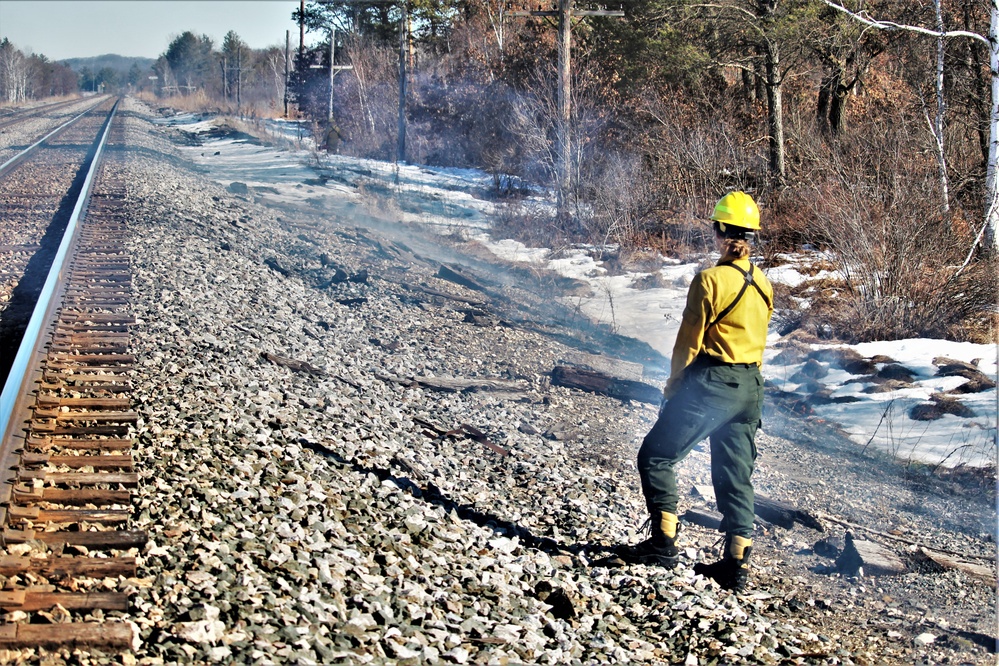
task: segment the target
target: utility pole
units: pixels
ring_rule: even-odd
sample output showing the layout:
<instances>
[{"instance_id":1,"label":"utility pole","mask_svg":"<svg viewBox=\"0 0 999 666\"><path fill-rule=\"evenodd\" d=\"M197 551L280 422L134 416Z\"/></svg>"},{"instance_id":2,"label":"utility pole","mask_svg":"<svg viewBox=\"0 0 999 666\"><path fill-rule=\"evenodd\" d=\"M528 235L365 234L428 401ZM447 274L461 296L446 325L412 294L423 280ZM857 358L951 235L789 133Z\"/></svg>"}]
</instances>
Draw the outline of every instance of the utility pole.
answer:
<instances>
[{"instance_id":1,"label":"utility pole","mask_svg":"<svg viewBox=\"0 0 999 666\"><path fill-rule=\"evenodd\" d=\"M300 34L299 53L300 60L304 54L305 17L305 0L300 0L299 23Z\"/></svg>"},{"instance_id":2,"label":"utility pole","mask_svg":"<svg viewBox=\"0 0 999 666\"><path fill-rule=\"evenodd\" d=\"M334 77L336 72L343 70L349 70L354 68L351 66L339 66L335 64L335 55L336 27L330 29L329 37L330 41L329 56L329 81L327 117L328 126L327 129L327 136L331 132L339 133L335 126L334 115ZM310 68L321 68L321 65L314 65Z\"/></svg>"},{"instance_id":3,"label":"utility pole","mask_svg":"<svg viewBox=\"0 0 999 666\"><path fill-rule=\"evenodd\" d=\"M328 112L328 118L332 122L334 114L333 110L334 86L334 76L336 72L344 70L350 70L354 68L350 65L342 66L335 65L335 53L336 27L330 30L330 58L329 81Z\"/></svg>"},{"instance_id":4,"label":"utility pole","mask_svg":"<svg viewBox=\"0 0 999 666\"><path fill-rule=\"evenodd\" d=\"M241 109L241 59L242 47L238 46L236 56L236 63L235 67L229 66L227 57L223 56L221 63L223 82L223 94L225 101L229 100L232 92L230 82L230 72L234 70L236 73L235 90L237 105L237 114Z\"/></svg>"},{"instance_id":5,"label":"utility pole","mask_svg":"<svg viewBox=\"0 0 999 666\"><path fill-rule=\"evenodd\" d=\"M348 0L343 3L354 7L370 5L397 5L401 10L400 26L399 85L398 139L396 157L396 162L403 162L406 158L406 107L407 85L407 49L409 33L408 26L409 18L407 0ZM320 4L332 4L333 0L316 0ZM304 14L304 0L302 0L302 10ZM331 83L332 81L332 68L331 70Z\"/></svg>"},{"instance_id":6,"label":"utility pole","mask_svg":"<svg viewBox=\"0 0 999 666\"><path fill-rule=\"evenodd\" d=\"M332 124L333 120L333 75L336 74L336 27L330 30L330 94L329 103L326 108L326 117Z\"/></svg>"},{"instance_id":7,"label":"utility pole","mask_svg":"<svg viewBox=\"0 0 999 666\"><path fill-rule=\"evenodd\" d=\"M400 24L399 78L398 140L396 162L406 162L406 108L407 86L407 68L406 64L407 56L408 28L408 13L406 0L401 0L400 5L402 13Z\"/></svg>"},{"instance_id":8,"label":"utility pole","mask_svg":"<svg viewBox=\"0 0 999 666\"><path fill-rule=\"evenodd\" d=\"M558 72L557 127L556 174L559 218L564 215L568 196L572 182L572 152L570 127L571 115L571 20L577 17L623 17L625 12L618 10L573 10L573 0L558 0L557 10L541 11L517 11L507 12L511 16L549 17L557 19L558 37Z\"/></svg>"},{"instance_id":9,"label":"utility pole","mask_svg":"<svg viewBox=\"0 0 999 666\"><path fill-rule=\"evenodd\" d=\"M227 58L223 55L221 62L221 66L223 94L223 99L227 102L229 98L228 73L227 70Z\"/></svg>"},{"instance_id":10,"label":"utility pole","mask_svg":"<svg viewBox=\"0 0 999 666\"><path fill-rule=\"evenodd\" d=\"M284 107L284 117L288 119L289 107L289 95L290 59L290 30L286 30L285 61L284 84L284 93L283 97Z\"/></svg>"},{"instance_id":11,"label":"utility pole","mask_svg":"<svg viewBox=\"0 0 999 666\"><path fill-rule=\"evenodd\" d=\"M241 116L241 59L242 47L238 45L237 49L236 86L237 111Z\"/></svg>"}]
</instances>

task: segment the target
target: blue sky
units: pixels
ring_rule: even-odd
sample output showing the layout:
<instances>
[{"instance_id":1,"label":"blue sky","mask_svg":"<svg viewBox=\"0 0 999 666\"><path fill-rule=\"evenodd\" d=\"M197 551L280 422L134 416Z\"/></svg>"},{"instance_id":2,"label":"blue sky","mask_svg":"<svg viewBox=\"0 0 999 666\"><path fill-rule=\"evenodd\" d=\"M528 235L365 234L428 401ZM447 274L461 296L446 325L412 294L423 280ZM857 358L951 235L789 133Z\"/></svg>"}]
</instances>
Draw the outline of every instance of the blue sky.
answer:
<instances>
[{"instance_id":1,"label":"blue sky","mask_svg":"<svg viewBox=\"0 0 999 666\"><path fill-rule=\"evenodd\" d=\"M292 49L297 47L299 36L297 24L291 21L291 13L300 6L297 0L0 0L0 38L6 37L22 50L44 55L51 60L111 54L155 58L165 52L172 39L187 30L210 36L218 47L227 31L234 30L252 49L284 44L286 30L291 30Z\"/></svg>"}]
</instances>

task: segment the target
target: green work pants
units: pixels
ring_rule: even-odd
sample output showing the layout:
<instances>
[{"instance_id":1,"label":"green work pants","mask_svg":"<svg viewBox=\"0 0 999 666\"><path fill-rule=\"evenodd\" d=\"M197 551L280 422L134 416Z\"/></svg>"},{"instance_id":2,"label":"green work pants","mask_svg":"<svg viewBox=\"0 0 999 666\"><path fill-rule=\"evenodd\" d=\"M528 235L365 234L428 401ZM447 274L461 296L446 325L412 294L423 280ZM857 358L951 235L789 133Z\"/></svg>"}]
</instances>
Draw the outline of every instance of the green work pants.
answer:
<instances>
[{"instance_id":1,"label":"green work pants","mask_svg":"<svg viewBox=\"0 0 999 666\"><path fill-rule=\"evenodd\" d=\"M686 370L679 390L664 406L657 421L645 438L638 454L638 465L643 491L649 511L677 512L678 493L674 466L686 457L696 444L706 438L710 439L712 481L718 507L723 516L721 531L751 538L754 519L754 495L751 479L756 456L755 435L760 424L763 399L763 381L757 365L713 365L699 358Z\"/></svg>"}]
</instances>

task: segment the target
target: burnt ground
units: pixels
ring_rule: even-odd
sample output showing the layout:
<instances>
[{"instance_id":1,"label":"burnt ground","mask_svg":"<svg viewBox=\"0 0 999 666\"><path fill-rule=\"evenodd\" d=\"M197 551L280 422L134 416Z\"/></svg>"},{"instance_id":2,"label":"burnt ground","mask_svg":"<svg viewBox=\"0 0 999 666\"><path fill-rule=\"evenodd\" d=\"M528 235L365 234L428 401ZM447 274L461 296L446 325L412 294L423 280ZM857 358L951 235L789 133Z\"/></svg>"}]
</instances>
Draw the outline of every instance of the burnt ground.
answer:
<instances>
[{"instance_id":1,"label":"burnt ground","mask_svg":"<svg viewBox=\"0 0 999 666\"><path fill-rule=\"evenodd\" d=\"M759 493L794 505L821 519L822 532L796 523L791 529L761 525L754 542L752 599L775 618L811 628L823 643L841 646L830 653L797 656L811 663L996 664L996 488L994 472L953 474L899 464L876 451L862 449L827 422L794 414L770 394L758 445L760 456L754 480ZM459 259L504 303L492 313L503 323L541 332L568 346L662 367L662 360L646 345L617 336L602 326L590 326L553 305L553 289L564 287L556 279L490 263L480 248L459 243L447 248L448 258ZM634 465L635 448L654 417L653 407L594 398L583 397L563 416L567 424L590 420L606 430L586 455L622 484L620 492L638 506L640 495ZM847 532L879 543L902 559L907 573L892 576L848 575L836 571L835 557L816 553L816 544L825 538L842 539ZM422 239L419 232L382 224L375 232L412 250L416 256L440 252L441 238ZM919 553L920 546L949 552L993 570L985 579L926 561ZM710 484L708 454L696 450L680 469L681 488ZM684 525L681 544L700 554L719 546L719 533L693 525ZM692 494L683 499L680 510L712 504ZM490 354L502 358L504 349L491 347Z\"/></svg>"},{"instance_id":2,"label":"burnt ground","mask_svg":"<svg viewBox=\"0 0 999 666\"><path fill-rule=\"evenodd\" d=\"M811 655L819 661L867 663L996 664L997 629L996 560L996 482L994 470L950 470L900 463L882 452L856 444L831 422L795 413L776 390L767 394L763 428L758 437L759 458L754 480L758 494L793 505L820 519L822 532L797 523L790 530L760 522L754 548L754 596L777 617L812 627L821 640L841 645L841 653ZM907 570L903 575L847 575L837 570L837 556L815 545L826 540L841 546L848 532L856 538L876 542L900 558ZM635 413L616 420L613 414L604 414L606 449L594 448L589 454L615 478L630 480L634 494L641 497L632 455L622 455L622 442L639 443L644 430L635 431ZM562 343L657 366L646 345L614 336L599 325L583 333L577 323L575 335L556 336ZM681 487L710 486L710 460L706 450L696 450L678 471ZM944 552L992 570L984 579L938 565L920 554L920 547ZM685 525L682 542L700 552L720 547L719 533L694 525ZM694 492L681 500L680 513L689 508L715 508ZM648 405L638 422L651 427L654 410ZM552 288L552 282L541 281L542 292ZM521 294L521 302L533 300L533 294Z\"/></svg>"}]
</instances>

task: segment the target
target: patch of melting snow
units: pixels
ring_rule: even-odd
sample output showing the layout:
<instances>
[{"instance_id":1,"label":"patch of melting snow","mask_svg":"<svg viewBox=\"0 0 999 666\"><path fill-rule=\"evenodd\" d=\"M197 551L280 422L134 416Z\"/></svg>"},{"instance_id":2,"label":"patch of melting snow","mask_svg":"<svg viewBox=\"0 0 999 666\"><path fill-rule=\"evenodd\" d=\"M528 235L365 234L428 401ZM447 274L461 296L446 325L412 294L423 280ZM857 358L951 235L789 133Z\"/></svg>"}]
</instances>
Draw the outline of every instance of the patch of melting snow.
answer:
<instances>
[{"instance_id":1,"label":"patch of melting snow","mask_svg":"<svg viewBox=\"0 0 999 666\"><path fill-rule=\"evenodd\" d=\"M488 196L493 177L478 170L437 168L333 155L316 158L310 150L277 149L236 139L210 138L203 145L182 149L215 180L228 186L234 180L248 185L261 200L284 204L320 203L324 208L349 214L359 205L368 205L371 194L383 196L389 207L381 214L399 222L420 224L444 235L458 233L483 245L504 261L540 266L589 284L591 294L567 296L566 300L595 320L611 325L618 333L639 339L669 357L685 303L687 288L698 267L694 263L675 264L664 258L658 282L672 286L637 290L634 283L647 274L612 275L585 247L557 253L547 248L529 248L514 239L494 240L487 235L492 220L501 210ZM887 392L873 392L865 377L827 366L828 374L817 380L830 402L812 405L812 415L839 424L859 446L876 446L900 458L932 464L982 466L995 465L997 449L997 389L948 396L971 409L972 417L947 414L930 421L911 419L912 408L967 381L962 377L939 377L933 359L945 357L975 364L993 382L997 377L997 351L996 346L940 340L917 339L842 345L866 358L885 355L914 373L913 381ZM772 362L781 350L773 346L781 337L772 333L763 368L764 377L781 391L809 398L816 383L795 380L805 362L783 364ZM802 272L798 257L783 255L781 265L765 270L770 281L794 287L808 280L842 277L834 271ZM194 114L179 115L161 121L195 135L214 130L212 121ZM303 127L295 122L268 121L267 127L280 137L302 141ZM539 190L535 204L551 205ZM810 345L815 351L832 345Z\"/></svg>"}]
</instances>

